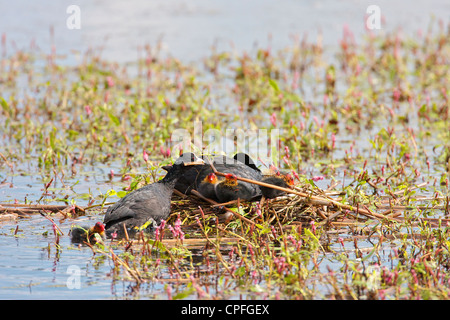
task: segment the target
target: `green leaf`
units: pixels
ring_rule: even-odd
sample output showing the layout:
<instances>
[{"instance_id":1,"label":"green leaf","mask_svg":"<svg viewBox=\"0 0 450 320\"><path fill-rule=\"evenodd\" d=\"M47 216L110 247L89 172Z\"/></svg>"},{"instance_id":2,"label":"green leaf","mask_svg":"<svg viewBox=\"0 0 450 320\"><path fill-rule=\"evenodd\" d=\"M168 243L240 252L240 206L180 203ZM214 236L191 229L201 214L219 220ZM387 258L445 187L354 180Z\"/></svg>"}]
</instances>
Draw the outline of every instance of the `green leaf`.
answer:
<instances>
[{"instance_id":1,"label":"green leaf","mask_svg":"<svg viewBox=\"0 0 450 320\"><path fill-rule=\"evenodd\" d=\"M117 192L117 196L120 198L122 198L128 194L128 192L122 190Z\"/></svg>"},{"instance_id":2,"label":"green leaf","mask_svg":"<svg viewBox=\"0 0 450 320\"><path fill-rule=\"evenodd\" d=\"M113 112L109 112L108 115L111 121L117 126L121 125L120 124L120 120L113 114L111 113Z\"/></svg>"},{"instance_id":3,"label":"green leaf","mask_svg":"<svg viewBox=\"0 0 450 320\"><path fill-rule=\"evenodd\" d=\"M267 80L269 81L269 83L273 89L277 92L281 91L280 90L278 84L275 80L271 79Z\"/></svg>"},{"instance_id":4,"label":"green leaf","mask_svg":"<svg viewBox=\"0 0 450 320\"><path fill-rule=\"evenodd\" d=\"M183 291L179 293L172 297L173 300L178 300L187 298L189 296L195 292L195 290L192 286L191 284L188 284L187 288Z\"/></svg>"},{"instance_id":5,"label":"green leaf","mask_svg":"<svg viewBox=\"0 0 450 320\"><path fill-rule=\"evenodd\" d=\"M0 97L0 104L6 113L7 112L9 114L10 114L10 110L8 104L3 97Z\"/></svg>"}]
</instances>

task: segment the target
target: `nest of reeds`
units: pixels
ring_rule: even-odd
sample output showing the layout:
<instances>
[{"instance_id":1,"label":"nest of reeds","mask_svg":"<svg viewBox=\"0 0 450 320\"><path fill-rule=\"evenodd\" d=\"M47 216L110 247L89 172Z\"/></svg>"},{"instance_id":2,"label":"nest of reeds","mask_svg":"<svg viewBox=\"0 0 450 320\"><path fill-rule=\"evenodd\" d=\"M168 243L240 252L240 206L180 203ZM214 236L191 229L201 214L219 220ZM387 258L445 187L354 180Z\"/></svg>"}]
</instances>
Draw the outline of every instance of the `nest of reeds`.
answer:
<instances>
[{"instance_id":1,"label":"nest of reeds","mask_svg":"<svg viewBox=\"0 0 450 320\"><path fill-rule=\"evenodd\" d=\"M172 204L172 214L169 220L179 216L184 222L184 226L195 225L196 218L202 218L213 224L220 222L229 222L234 218L250 224L265 222L279 227L296 225L305 226L313 222L332 229L338 229L344 226L357 227L377 223L390 224L402 222L407 219L406 215L411 209L420 210L430 207L428 205L411 207L402 203L401 197L394 199L395 195L376 198L376 204L371 202L370 207L375 207L380 210L371 210L368 203L345 204L343 200L346 193L334 190L337 184L331 185L326 191L308 184L299 185L289 189L277 186L268 185L258 181L237 177L238 180L274 188L285 191L285 195L272 199L263 198L259 201L255 202L236 201L224 204L219 204L209 199L205 199L202 195L195 191L190 196L175 192ZM443 222L450 222L446 217L434 218L418 217L416 224L425 221L434 227ZM422 185L409 187L415 189L422 187ZM224 174L216 171L217 176Z\"/></svg>"}]
</instances>

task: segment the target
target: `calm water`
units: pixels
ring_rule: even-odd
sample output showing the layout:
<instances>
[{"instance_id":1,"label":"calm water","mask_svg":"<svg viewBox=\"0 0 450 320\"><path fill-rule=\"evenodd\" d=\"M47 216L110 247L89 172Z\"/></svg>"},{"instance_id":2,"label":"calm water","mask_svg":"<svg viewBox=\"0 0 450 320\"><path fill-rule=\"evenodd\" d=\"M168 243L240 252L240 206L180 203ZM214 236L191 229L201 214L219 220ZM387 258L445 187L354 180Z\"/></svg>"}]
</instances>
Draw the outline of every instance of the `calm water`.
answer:
<instances>
[{"instance_id":1,"label":"calm water","mask_svg":"<svg viewBox=\"0 0 450 320\"><path fill-rule=\"evenodd\" d=\"M50 51L53 43L58 53L67 53L73 50L83 52L89 48L103 47L103 57L120 62L134 61L137 57L137 48L146 44L155 45L160 38L163 42L163 50L183 60L198 60L203 58L213 45L217 44L219 49L251 50L255 44L262 46L269 46L269 34L271 47L276 50L292 44L292 37L307 35L310 41L315 41L318 34L322 34L324 45L334 46L342 35L344 24L349 27L358 39L366 33L365 22L366 10L369 5L377 4L380 8L382 19L381 29L373 32L391 31L400 28L407 33L412 33L426 29L432 16L447 21L450 14L450 4L447 0L416 1L407 3L398 0L360 1L340 1L324 0L306 1L284 0L278 1L264 0L226 1L210 0L188 1L184 0L162 1L134 0L130 1L82 0L76 2L80 8L80 29L69 30L65 24L69 16L65 9L74 2L69 0L56 1L44 0L40 1L19 0L0 4L2 15L0 23L0 33L7 34L8 46L27 47L33 41L44 50ZM54 28L54 39L50 35L50 27Z\"/></svg>"},{"instance_id":2,"label":"calm water","mask_svg":"<svg viewBox=\"0 0 450 320\"><path fill-rule=\"evenodd\" d=\"M81 0L77 2L81 10L81 30L69 30L66 26L66 9L73 1L33 1L20 0L0 3L0 33L6 35L7 46L1 50L28 47L33 43L49 53L53 45L57 53L67 54L68 62L77 60L76 52L83 52L90 48L102 48L104 58L124 63L137 60L139 49L147 44L154 45L162 38L162 51L185 61L200 61L214 45L223 50L251 51L255 45L271 46L275 51L291 44L294 37L308 34L309 40L314 42L321 33L324 45L333 47L338 44L344 25L348 26L359 40L366 32L364 22L366 8L374 1L296 1L292 0L274 1L265 0L229 1L165 1L131 1ZM0 299L80 299L125 297L131 290L125 283L114 284L107 274L112 270L109 264L93 254L89 248L78 248L70 244L69 237L63 236L60 241L61 249L56 250L50 223L38 215L29 219L0 222ZM377 1L383 17L382 29L374 32L386 32L400 27L404 32L411 33L426 29L432 16L448 21L450 10L450 3L445 0L408 2L400 1ZM32 163L22 168L23 172L7 179L0 187L0 202L18 199L21 203L24 199L35 200L41 196L44 177L26 174L35 169ZM83 193L89 188L94 195L104 193L114 185L108 181L107 174L114 166L84 168L86 173L79 173L76 181L68 179L57 193L68 194L71 199ZM69 289L67 282L70 276L67 269L74 266L80 271L80 288ZM148 288L147 298L163 291L161 284ZM66 235L73 221L60 221L59 225ZM89 224L102 219L96 216L83 219ZM13 234L18 225L18 233Z\"/></svg>"}]
</instances>

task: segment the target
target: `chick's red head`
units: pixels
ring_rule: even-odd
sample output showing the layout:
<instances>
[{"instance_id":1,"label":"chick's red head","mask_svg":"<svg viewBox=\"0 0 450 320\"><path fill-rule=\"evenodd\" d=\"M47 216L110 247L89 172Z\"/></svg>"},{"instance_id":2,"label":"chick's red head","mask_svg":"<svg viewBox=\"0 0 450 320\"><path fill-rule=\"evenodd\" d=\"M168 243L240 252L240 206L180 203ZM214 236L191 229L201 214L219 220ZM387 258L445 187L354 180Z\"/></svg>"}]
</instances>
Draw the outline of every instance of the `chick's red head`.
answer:
<instances>
[{"instance_id":1,"label":"chick's red head","mask_svg":"<svg viewBox=\"0 0 450 320\"><path fill-rule=\"evenodd\" d=\"M94 225L93 230L94 232L99 233L103 233L105 230L105 226L100 222L98 222Z\"/></svg>"},{"instance_id":2,"label":"chick's red head","mask_svg":"<svg viewBox=\"0 0 450 320\"><path fill-rule=\"evenodd\" d=\"M284 178L285 182L290 186L292 186L290 187L294 186L294 179L292 175L288 174L286 174Z\"/></svg>"},{"instance_id":3,"label":"chick's red head","mask_svg":"<svg viewBox=\"0 0 450 320\"><path fill-rule=\"evenodd\" d=\"M216 183L217 181L217 176L213 173L209 173L211 174L208 174L205 180L207 182L212 183Z\"/></svg>"},{"instance_id":4,"label":"chick's red head","mask_svg":"<svg viewBox=\"0 0 450 320\"><path fill-rule=\"evenodd\" d=\"M236 181L237 179L237 177L233 174L229 173L225 175L225 177L227 180L231 180Z\"/></svg>"}]
</instances>

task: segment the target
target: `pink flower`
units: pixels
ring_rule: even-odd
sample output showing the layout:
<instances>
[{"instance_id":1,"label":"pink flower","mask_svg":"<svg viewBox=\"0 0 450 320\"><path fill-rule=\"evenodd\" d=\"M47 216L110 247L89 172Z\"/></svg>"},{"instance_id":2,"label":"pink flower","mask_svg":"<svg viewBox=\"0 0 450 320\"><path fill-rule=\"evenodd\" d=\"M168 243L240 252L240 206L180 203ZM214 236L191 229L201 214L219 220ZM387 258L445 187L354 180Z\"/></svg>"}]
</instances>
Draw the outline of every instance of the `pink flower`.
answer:
<instances>
[{"instance_id":1,"label":"pink flower","mask_svg":"<svg viewBox=\"0 0 450 320\"><path fill-rule=\"evenodd\" d=\"M172 300L172 288L169 284L166 288L167 296L168 296L168 300Z\"/></svg>"},{"instance_id":2,"label":"pink flower","mask_svg":"<svg viewBox=\"0 0 450 320\"><path fill-rule=\"evenodd\" d=\"M162 145L160 148L161 155L162 154L165 158L169 158L171 154L170 148L165 149Z\"/></svg>"},{"instance_id":3,"label":"pink flower","mask_svg":"<svg viewBox=\"0 0 450 320\"><path fill-rule=\"evenodd\" d=\"M157 240L162 241L164 228L165 228L166 222L165 220L161 220L160 225L156 228L155 233L155 240Z\"/></svg>"},{"instance_id":4,"label":"pink flower","mask_svg":"<svg viewBox=\"0 0 450 320\"><path fill-rule=\"evenodd\" d=\"M261 204L258 202L256 202L256 207L255 211L257 216L260 217L261 217L262 214L261 209Z\"/></svg>"},{"instance_id":5,"label":"pink flower","mask_svg":"<svg viewBox=\"0 0 450 320\"><path fill-rule=\"evenodd\" d=\"M144 150L143 151L143 158L145 162L149 162L147 161L149 160L147 152Z\"/></svg>"},{"instance_id":6,"label":"pink flower","mask_svg":"<svg viewBox=\"0 0 450 320\"><path fill-rule=\"evenodd\" d=\"M107 76L109 77L106 77L106 82L108 87L113 87L115 83L114 82L113 78L111 76Z\"/></svg>"},{"instance_id":7,"label":"pink flower","mask_svg":"<svg viewBox=\"0 0 450 320\"><path fill-rule=\"evenodd\" d=\"M92 113L92 111L89 105L85 105L85 111L88 116Z\"/></svg>"},{"instance_id":8,"label":"pink flower","mask_svg":"<svg viewBox=\"0 0 450 320\"><path fill-rule=\"evenodd\" d=\"M288 265L286 262L286 259L283 257L277 257L276 259L275 257L273 261L277 269L278 274L279 273L282 273Z\"/></svg>"},{"instance_id":9,"label":"pink flower","mask_svg":"<svg viewBox=\"0 0 450 320\"><path fill-rule=\"evenodd\" d=\"M277 117L275 112L270 116L270 120L273 126L276 127L277 123Z\"/></svg>"},{"instance_id":10,"label":"pink flower","mask_svg":"<svg viewBox=\"0 0 450 320\"><path fill-rule=\"evenodd\" d=\"M271 228L272 235L275 237L273 238L277 238L277 234L275 229L272 225Z\"/></svg>"},{"instance_id":11,"label":"pink flower","mask_svg":"<svg viewBox=\"0 0 450 320\"><path fill-rule=\"evenodd\" d=\"M315 176L311 179L316 182L317 181L323 180L325 178L322 176Z\"/></svg>"},{"instance_id":12,"label":"pink flower","mask_svg":"<svg viewBox=\"0 0 450 320\"><path fill-rule=\"evenodd\" d=\"M310 223L312 232L313 232L314 235L316 230L315 222L313 219Z\"/></svg>"},{"instance_id":13,"label":"pink flower","mask_svg":"<svg viewBox=\"0 0 450 320\"><path fill-rule=\"evenodd\" d=\"M401 94L399 90L396 88L394 88L393 95L393 100L396 102L398 102L400 98L400 94Z\"/></svg>"},{"instance_id":14,"label":"pink flower","mask_svg":"<svg viewBox=\"0 0 450 320\"><path fill-rule=\"evenodd\" d=\"M183 241L184 239L184 233L181 229L181 221L179 215L178 217L174 224L174 228L173 231L174 237L178 237L179 239Z\"/></svg>"}]
</instances>

